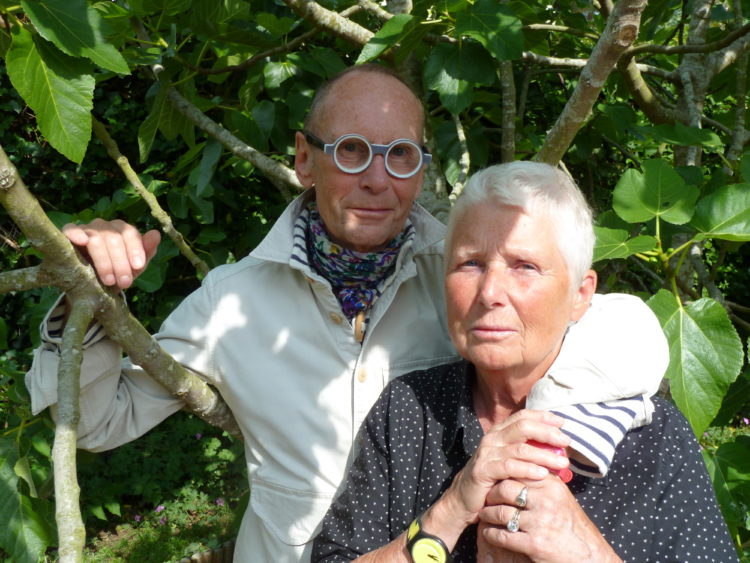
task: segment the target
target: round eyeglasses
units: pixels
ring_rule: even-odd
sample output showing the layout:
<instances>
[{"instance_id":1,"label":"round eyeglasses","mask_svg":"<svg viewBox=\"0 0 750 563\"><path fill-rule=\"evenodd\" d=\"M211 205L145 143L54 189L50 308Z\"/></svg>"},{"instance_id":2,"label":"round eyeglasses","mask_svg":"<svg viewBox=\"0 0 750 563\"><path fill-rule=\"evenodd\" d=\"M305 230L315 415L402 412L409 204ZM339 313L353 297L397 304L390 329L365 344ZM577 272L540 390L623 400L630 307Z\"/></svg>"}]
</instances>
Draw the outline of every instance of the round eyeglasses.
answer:
<instances>
[{"instance_id":1,"label":"round eyeglasses","mask_svg":"<svg viewBox=\"0 0 750 563\"><path fill-rule=\"evenodd\" d=\"M327 154L332 156L337 167L345 173L356 174L366 170L371 163L374 155L380 154L384 157L385 167L388 173L397 178L403 179L411 177L418 173L422 167L430 164L432 156L425 147L409 139L397 139L386 145L370 143L365 137L357 134L346 134L341 136L332 143L328 144L310 132L302 131L306 139L310 144L322 150Z\"/></svg>"}]
</instances>

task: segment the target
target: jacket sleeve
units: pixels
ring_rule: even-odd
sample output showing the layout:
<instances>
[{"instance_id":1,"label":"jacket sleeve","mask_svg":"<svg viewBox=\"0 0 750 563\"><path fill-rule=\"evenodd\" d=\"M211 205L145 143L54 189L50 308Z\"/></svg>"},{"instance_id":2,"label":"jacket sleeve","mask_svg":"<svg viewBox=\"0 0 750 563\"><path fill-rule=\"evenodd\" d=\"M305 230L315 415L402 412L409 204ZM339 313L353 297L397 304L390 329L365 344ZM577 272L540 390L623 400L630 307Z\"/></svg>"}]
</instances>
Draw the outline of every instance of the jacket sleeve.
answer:
<instances>
[{"instance_id":1,"label":"jacket sleeve","mask_svg":"<svg viewBox=\"0 0 750 563\"><path fill-rule=\"evenodd\" d=\"M94 324L85 335L81 372L80 419L78 430L78 448L94 451L101 451L113 448L135 439L184 406L183 402L175 398L160 384L139 367L132 364L126 357L123 361L121 348L104 335L100 325ZM189 296L165 322L156 338L162 347L186 367L200 376L205 376L206 362L200 359L209 355L196 352L205 345L205 339L195 337L194 326L203 324L201 314L209 309L207 293L202 288ZM31 395L32 411L35 415L49 406L52 417L57 420L57 375L60 358L61 331L60 301L46 317L41 327L42 345L34 351L33 363L25 378L26 385Z\"/></svg>"},{"instance_id":2,"label":"jacket sleeve","mask_svg":"<svg viewBox=\"0 0 750 563\"><path fill-rule=\"evenodd\" d=\"M650 397L657 392L669 362L668 343L657 318L648 306L638 297L625 294L595 295L589 310L581 319L569 328L558 356L544 378L537 383L527 399L535 408L548 409L564 405L601 402L640 396Z\"/></svg>"}]
</instances>

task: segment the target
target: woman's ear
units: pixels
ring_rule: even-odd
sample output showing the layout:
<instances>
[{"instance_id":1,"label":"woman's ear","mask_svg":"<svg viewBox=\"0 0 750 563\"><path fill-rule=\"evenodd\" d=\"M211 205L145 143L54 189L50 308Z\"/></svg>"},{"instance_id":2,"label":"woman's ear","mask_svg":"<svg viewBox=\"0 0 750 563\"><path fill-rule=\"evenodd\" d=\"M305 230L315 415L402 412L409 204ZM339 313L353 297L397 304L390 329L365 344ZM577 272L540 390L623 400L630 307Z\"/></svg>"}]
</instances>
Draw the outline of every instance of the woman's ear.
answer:
<instances>
[{"instance_id":1,"label":"woman's ear","mask_svg":"<svg viewBox=\"0 0 750 563\"><path fill-rule=\"evenodd\" d=\"M571 317L571 321L578 321L585 313L589 307L597 286L597 273L593 270L588 270L584 275L580 285L575 294L575 300Z\"/></svg>"},{"instance_id":2,"label":"woman's ear","mask_svg":"<svg viewBox=\"0 0 750 563\"><path fill-rule=\"evenodd\" d=\"M313 166L313 158L310 146L302 133L298 131L295 135L295 145L296 153L294 166L297 177L301 185L306 189L313 187L314 181L312 172Z\"/></svg>"}]
</instances>

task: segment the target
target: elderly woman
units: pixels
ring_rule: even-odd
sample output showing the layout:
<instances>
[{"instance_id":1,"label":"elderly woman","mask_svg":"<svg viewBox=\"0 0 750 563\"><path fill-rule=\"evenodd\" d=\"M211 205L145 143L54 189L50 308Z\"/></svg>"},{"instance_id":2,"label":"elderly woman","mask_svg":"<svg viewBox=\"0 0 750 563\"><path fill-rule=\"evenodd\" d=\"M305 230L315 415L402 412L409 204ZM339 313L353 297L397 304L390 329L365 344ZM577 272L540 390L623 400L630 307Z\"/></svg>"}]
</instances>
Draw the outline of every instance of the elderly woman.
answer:
<instances>
[{"instance_id":1,"label":"elderly woman","mask_svg":"<svg viewBox=\"0 0 750 563\"><path fill-rule=\"evenodd\" d=\"M565 429L569 417L527 407L559 352L567 330L588 309L596 287L596 275L590 268L594 240L591 213L577 187L561 172L543 163L519 162L491 167L472 177L452 212L446 243L445 289L450 336L465 361L403 376L389 384L370 413L360 433L359 452L350 470L345 489L330 509L313 549L313 561L383 561L393 562L498 561L581 562L640 561L737 561L696 442L684 418L671 404L656 398L649 406L649 423L638 428L625 425L604 478L591 477L573 431ZM577 472L570 484L558 477L569 465ZM600 418L612 421L625 406L605 404L613 415Z\"/></svg>"}]
</instances>

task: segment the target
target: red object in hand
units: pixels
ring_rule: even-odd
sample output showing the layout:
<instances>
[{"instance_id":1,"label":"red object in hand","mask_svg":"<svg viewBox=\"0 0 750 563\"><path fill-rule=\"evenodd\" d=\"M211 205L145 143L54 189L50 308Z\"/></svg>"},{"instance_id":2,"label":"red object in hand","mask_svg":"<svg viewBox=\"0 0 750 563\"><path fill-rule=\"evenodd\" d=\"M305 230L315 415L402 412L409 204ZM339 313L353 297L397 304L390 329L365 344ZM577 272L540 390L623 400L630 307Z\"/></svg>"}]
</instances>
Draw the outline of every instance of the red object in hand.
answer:
<instances>
[{"instance_id":1,"label":"red object in hand","mask_svg":"<svg viewBox=\"0 0 750 563\"><path fill-rule=\"evenodd\" d=\"M541 443L534 440L528 440L527 443L533 446L552 451L558 455L567 457L563 448L556 447L545 443ZM573 477L572 471L568 467L558 470L550 469L550 471L558 476L564 483L568 483Z\"/></svg>"}]
</instances>

